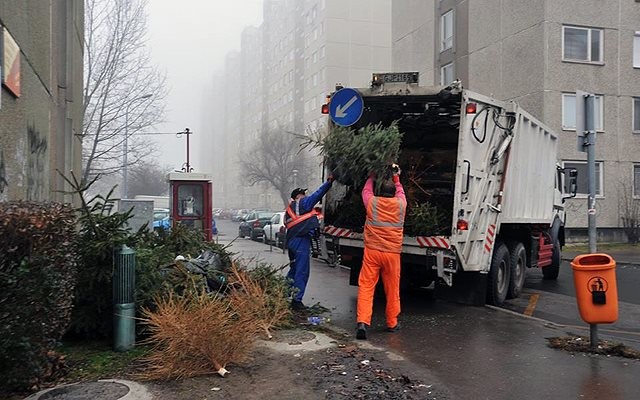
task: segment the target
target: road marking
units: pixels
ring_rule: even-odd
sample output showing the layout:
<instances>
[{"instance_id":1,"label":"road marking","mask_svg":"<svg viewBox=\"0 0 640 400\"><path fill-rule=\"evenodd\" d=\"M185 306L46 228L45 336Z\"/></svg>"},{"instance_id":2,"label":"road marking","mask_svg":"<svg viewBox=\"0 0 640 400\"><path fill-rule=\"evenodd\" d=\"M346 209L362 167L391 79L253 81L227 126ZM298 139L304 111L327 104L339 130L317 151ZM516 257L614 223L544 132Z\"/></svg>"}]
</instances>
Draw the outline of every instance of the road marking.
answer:
<instances>
[{"instance_id":1,"label":"road marking","mask_svg":"<svg viewBox=\"0 0 640 400\"><path fill-rule=\"evenodd\" d=\"M532 316L536 306L539 298L539 294L532 294L530 297L529 303L523 314L528 316Z\"/></svg>"}]
</instances>

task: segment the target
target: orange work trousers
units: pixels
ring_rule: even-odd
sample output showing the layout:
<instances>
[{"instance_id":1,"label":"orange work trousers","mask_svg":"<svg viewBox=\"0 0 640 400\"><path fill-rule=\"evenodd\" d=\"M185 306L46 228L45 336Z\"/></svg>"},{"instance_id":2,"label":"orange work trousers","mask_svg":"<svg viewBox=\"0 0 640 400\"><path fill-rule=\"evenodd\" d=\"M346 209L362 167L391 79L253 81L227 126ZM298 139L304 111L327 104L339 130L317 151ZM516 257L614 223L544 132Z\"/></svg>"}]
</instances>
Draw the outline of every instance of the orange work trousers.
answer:
<instances>
[{"instance_id":1,"label":"orange work trousers","mask_svg":"<svg viewBox=\"0 0 640 400\"><path fill-rule=\"evenodd\" d=\"M386 298L386 319L387 327L392 328L396 326L398 322L397 318L401 311L400 300L400 254L396 253L391 253L365 248L362 267L359 276L359 284L357 306L357 321L370 325L372 315L374 294L376 285L381 274Z\"/></svg>"}]
</instances>

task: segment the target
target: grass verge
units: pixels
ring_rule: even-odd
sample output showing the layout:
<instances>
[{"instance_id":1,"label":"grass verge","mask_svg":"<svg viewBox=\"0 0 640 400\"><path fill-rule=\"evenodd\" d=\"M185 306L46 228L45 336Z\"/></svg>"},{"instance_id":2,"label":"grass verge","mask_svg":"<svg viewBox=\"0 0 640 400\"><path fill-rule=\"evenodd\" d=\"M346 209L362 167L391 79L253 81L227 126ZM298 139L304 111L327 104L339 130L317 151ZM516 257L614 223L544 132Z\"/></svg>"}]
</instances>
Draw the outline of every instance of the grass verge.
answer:
<instances>
[{"instance_id":1,"label":"grass verge","mask_svg":"<svg viewBox=\"0 0 640 400\"><path fill-rule=\"evenodd\" d=\"M65 362L68 372L65 380L69 383L79 381L111 378L120 377L125 377L133 373L136 367L136 361L146 355L149 351L150 347L144 345L135 347L129 351L125 352L118 352L114 351L109 343L105 342L69 342L64 344L57 350L61 353L65 355Z\"/></svg>"}]
</instances>

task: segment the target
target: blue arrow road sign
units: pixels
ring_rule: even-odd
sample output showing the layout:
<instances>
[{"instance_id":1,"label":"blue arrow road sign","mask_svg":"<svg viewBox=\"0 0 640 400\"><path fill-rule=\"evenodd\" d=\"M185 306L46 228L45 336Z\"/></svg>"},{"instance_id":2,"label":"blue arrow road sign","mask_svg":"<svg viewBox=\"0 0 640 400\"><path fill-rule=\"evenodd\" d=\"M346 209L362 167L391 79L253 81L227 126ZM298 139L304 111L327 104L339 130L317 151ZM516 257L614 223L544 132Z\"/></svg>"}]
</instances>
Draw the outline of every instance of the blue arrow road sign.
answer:
<instances>
[{"instance_id":1,"label":"blue arrow road sign","mask_svg":"<svg viewBox=\"0 0 640 400\"><path fill-rule=\"evenodd\" d=\"M356 123L360 118L363 112L364 107L362 97L357 90L350 88L342 88L333 95L330 102L329 113L331 120L336 124L342 126L350 126Z\"/></svg>"}]
</instances>

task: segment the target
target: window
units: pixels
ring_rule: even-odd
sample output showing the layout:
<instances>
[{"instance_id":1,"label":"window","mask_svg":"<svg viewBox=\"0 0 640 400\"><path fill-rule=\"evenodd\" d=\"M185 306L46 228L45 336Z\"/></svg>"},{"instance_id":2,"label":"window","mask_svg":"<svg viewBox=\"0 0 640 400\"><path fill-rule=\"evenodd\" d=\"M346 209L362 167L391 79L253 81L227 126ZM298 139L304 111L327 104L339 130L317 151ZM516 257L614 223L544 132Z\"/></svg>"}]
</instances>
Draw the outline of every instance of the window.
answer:
<instances>
[{"instance_id":1,"label":"window","mask_svg":"<svg viewBox=\"0 0 640 400\"><path fill-rule=\"evenodd\" d=\"M320 56L319 54L320 59L324 58L325 56L325 46L322 46L319 51Z\"/></svg>"},{"instance_id":2,"label":"window","mask_svg":"<svg viewBox=\"0 0 640 400\"><path fill-rule=\"evenodd\" d=\"M634 36L633 45L633 67L636 68L640 68L640 31L636 31Z\"/></svg>"},{"instance_id":3,"label":"window","mask_svg":"<svg viewBox=\"0 0 640 400\"><path fill-rule=\"evenodd\" d=\"M640 133L640 98L634 98L633 101L633 133Z\"/></svg>"},{"instance_id":4,"label":"window","mask_svg":"<svg viewBox=\"0 0 640 400\"><path fill-rule=\"evenodd\" d=\"M563 60L570 61L601 63L603 59L603 30L599 29L567 26L563 26Z\"/></svg>"},{"instance_id":5,"label":"window","mask_svg":"<svg viewBox=\"0 0 640 400\"><path fill-rule=\"evenodd\" d=\"M449 63L441 67L440 74L441 72L440 81L441 85L446 86L444 85L449 85L454 79L454 74L453 63Z\"/></svg>"},{"instance_id":6,"label":"window","mask_svg":"<svg viewBox=\"0 0 640 400\"><path fill-rule=\"evenodd\" d=\"M633 167L633 196L636 197L640 197L640 164L634 164Z\"/></svg>"},{"instance_id":7,"label":"window","mask_svg":"<svg viewBox=\"0 0 640 400\"><path fill-rule=\"evenodd\" d=\"M441 16L440 26L441 38L441 51L444 51L453 47L453 22L453 10L451 10Z\"/></svg>"},{"instance_id":8,"label":"window","mask_svg":"<svg viewBox=\"0 0 640 400\"><path fill-rule=\"evenodd\" d=\"M563 161L563 167L576 169L578 173L577 180L577 195L588 195L588 170L586 161ZM602 161L596 161L595 167L596 171L596 196L603 196L602 188L603 186L603 178L601 173L603 165ZM569 193L570 189L565 187L565 192Z\"/></svg>"},{"instance_id":9,"label":"window","mask_svg":"<svg viewBox=\"0 0 640 400\"><path fill-rule=\"evenodd\" d=\"M562 108L563 112L562 125L562 130L575 130L576 126L576 121L575 94L566 94L562 94ZM595 127L597 131L604 131L604 126L603 121L604 117L603 96L599 95L595 95Z\"/></svg>"}]
</instances>

